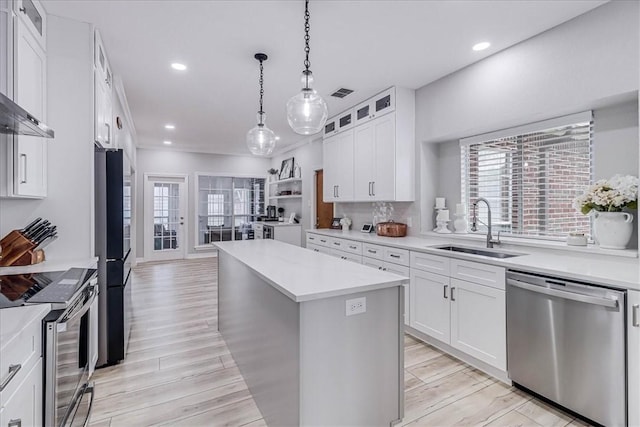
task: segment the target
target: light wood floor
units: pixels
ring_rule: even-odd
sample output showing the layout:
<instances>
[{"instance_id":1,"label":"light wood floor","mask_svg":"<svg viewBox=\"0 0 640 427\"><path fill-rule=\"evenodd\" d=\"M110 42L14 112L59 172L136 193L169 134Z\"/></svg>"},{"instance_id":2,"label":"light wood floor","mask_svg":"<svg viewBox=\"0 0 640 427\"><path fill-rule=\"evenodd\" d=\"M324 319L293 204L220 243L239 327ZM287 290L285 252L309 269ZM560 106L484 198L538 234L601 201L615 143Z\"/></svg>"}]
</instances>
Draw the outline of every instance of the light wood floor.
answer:
<instances>
[{"instance_id":1,"label":"light wood floor","mask_svg":"<svg viewBox=\"0 0 640 427\"><path fill-rule=\"evenodd\" d=\"M217 328L217 294L216 289L217 259L204 259L140 264L133 272L132 284L134 317L128 353L125 362L119 365L97 370L94 376L96 391L91 427L131 427L153 425L182 426L266 426L256 405ZM476 425L501 426L560 426L584 424L528 395L498 382L432 347L405 336L405 416L402 425L439 426Z\"/></svg>"}]
</instances>

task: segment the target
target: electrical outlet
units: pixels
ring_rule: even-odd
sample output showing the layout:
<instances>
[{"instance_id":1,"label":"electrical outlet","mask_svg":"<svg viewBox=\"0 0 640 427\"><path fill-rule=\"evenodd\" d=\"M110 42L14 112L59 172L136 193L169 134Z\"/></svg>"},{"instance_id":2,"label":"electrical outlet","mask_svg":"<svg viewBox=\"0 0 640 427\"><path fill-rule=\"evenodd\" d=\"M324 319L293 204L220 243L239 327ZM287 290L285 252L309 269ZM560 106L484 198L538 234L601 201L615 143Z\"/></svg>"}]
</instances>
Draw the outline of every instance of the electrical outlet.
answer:
<instances>
[{"instance_id":1,"label":"electrical outlet","mask_svg":"<svg viewBox=\"0 0 640 427\"><path fill-rule=\"evenodd\" d=\"M361 297L353 299L346 300L346 316L349 316L357 314L366 313L366 297Z\"/></svg>"}]
</instances>

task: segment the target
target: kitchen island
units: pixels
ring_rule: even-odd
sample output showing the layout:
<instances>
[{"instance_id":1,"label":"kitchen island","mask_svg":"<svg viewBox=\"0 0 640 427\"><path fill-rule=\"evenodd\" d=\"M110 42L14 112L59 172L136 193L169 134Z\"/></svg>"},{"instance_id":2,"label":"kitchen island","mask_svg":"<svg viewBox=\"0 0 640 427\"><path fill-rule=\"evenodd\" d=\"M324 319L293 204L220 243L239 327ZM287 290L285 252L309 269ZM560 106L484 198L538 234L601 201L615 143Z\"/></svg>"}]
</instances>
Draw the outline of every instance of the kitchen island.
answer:
<instances>
[{"instance_id":1,"label":"kitchen island","mask_svg":"<svg viewBox=\"0 0 640 427\"><path fill-rule=\"evenodd\" d=\"M218 326L266 422L272 426L317 425L387 426L403 417L403 318L404 308L403 285L408 278L362 266L273 240L218 242Z\"/></svg>"}]
</instances>

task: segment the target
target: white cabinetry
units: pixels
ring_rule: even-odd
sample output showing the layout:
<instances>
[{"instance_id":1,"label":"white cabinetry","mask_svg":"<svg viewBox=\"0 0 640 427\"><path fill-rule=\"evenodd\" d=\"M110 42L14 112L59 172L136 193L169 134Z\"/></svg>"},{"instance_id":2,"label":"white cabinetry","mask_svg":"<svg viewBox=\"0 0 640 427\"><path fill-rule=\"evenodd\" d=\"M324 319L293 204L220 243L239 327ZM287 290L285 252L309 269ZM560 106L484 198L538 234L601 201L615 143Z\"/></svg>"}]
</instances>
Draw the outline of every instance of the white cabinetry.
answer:
<instances>
[{"instance_id":1,"label":"white cabinetry","mask_svg":"<svg viewBox=\"0 0 640 427\"><path fill-rule=\"evenodd\" d=\"M13 100L36 118L46 123L47 117L46 99L47 87L46 80L47 70L45 29L46 25L46 16L39 3L25 0L15 3L17 18L13 19L14 28L13 37ZM49 143L45 138L22 135L12 136L14 142L3 148L3 155L6 160L6 175L2 180L2 197L43 198L47 196L47 148Z\"/></svg>"},{"instance_id":2,"label":"white cabinetry","mask_svg":"<svg viewBox=\"0 0 640 427\"><path fill-rule=\"evenodd\" d=\"M0 310L0 383L4 385L0 392L0 426L42 426L43 406L42 323L42 319L49 311L49 305L34 305L34 306L7 308Z\"/></svg>"},{"instance_id":3,"label":"white cabinetry","mask_svg":"<svg viewBox=\"0 0 640 427\"><path fill-rule=\"evenodd\" d=\"M503 371L506 371L506 317L504 277L506 272L503 268L488 265L411 252L410 310L410 326L417 330Z\"/></svg>"},{"instance_id":4,"label":"white cabinetry","mask_svg":"<svg viewBox=\"0 0 640 427\"><path fill-rule=\"evenodd\" d=\"M415 201L415 134L414 130L415 106L415 94L411 89L391 88L362 104L339 115L329 125L330 131L325 130L324 149L324 201ZM344 134L344 143L350 141L352 146L348 156L331 146ZM346 179L350 179L350 191L340 192L335 183L339 179L344 187ZM350 176L340 176L343 171L348 171ZM365 111L367 114L358 119Z\"/></svg>"},{"instance_id":5,"label":"white cabinetry","mask_svg":"<svg viewBox=\"0 0 640 427\"><path fill-rule=\"evenodd\" d=\"M327 202L352 201L354 197L353 189L354 181L353 169L354 155L354 134L353 130L348 130L324 140L323 145L324 180L323 187L323 200Z\"/></svg>"},{"instance_id":6,"label":"white cabinetry","mask_svg":"<svg viewBox=\"0 0 640 427\"><path fill-rule=\"evenodd\" d=\"M111 147L113 142L113 122L112 118L113 112L113 80L111 71L104 47L99 32L95 29L94 36L94 140L103 147Z\"/></svg>"}]
</instances>

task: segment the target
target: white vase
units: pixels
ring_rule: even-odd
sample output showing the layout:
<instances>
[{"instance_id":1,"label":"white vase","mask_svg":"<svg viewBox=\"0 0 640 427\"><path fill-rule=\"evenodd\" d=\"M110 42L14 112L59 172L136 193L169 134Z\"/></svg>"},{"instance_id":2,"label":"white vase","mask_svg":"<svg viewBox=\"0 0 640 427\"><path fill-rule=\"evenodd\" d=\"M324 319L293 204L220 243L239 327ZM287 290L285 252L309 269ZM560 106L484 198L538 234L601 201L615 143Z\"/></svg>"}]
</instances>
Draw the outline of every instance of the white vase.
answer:
<instances>
[{"instance_id":1,"label":"white vase","mask_svg":"<svg viewBox=\"0 0 640 427\"><path fill-rule=\"evenodd\" d=\"M594 229L597 242L601 248L610 249L625 249L631 237L633 229L633 215L625 212L595 212L594 217Z\"/></svg>"},{"instance_id":2,"label":"white vase","mask_svg":"<svg viewBox=\"0 0 640 427\"><path fill-rule=\"evenodd\" d=\"M341 227L343 232L348 232L349 230L349 226L347 225L342 225Z\"/></svg>"}]
</instances>

